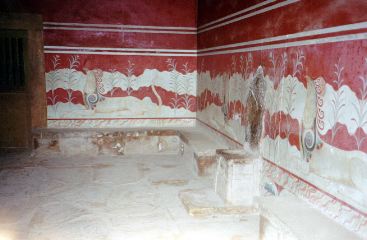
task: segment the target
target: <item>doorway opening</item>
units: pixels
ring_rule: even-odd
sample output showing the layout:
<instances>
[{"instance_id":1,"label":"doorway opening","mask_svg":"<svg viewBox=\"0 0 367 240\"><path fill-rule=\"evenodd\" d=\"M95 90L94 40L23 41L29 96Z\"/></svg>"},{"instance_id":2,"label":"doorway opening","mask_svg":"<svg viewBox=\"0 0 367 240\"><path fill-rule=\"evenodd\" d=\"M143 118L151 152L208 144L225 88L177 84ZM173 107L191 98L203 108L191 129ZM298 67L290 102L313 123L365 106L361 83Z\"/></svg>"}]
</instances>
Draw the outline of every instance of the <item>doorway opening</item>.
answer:
<instances>
[{"instance_id":1,"label":"doorway opening","mask_svg":"<svg viewBox=\"0 0 367 240\"><path fill-rule=\"evenodd\" d=\"M42 19L39 15L25 14L14 14L9 13L0 15L0 113L0 132L2 133L0 139L0 151L3 152L28 150L32 148L32 129L46 126L46 111L43 52L42 23Z\"/></svg>"}]
</instances>

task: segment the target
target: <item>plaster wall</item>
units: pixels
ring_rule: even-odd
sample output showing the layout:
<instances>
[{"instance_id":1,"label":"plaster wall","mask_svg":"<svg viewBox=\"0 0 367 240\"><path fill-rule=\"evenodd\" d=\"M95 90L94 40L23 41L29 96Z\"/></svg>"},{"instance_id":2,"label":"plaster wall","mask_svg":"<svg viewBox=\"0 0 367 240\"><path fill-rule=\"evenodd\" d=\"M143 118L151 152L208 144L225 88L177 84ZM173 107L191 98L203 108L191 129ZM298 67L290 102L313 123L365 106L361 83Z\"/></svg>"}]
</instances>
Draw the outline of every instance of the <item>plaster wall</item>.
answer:
<instances>
[{"instance_id":1,"label":"plaster wall","mask_svg":"<svg viewBox=\"0 0 367 240\"><path fill-rule=\"evenodd\" d=\"M145 0L131 1L42 1L3 1L5 11L28 12L41 14L43 18L44 50L47 104L47 127L121 127L190 126L194 125L196 114L196 1L169 1L165 0L149 1Z\"/></svg>"},{"instance_id":2,"label":"plaster wall","mask_svg":"<svg viewBox=\"0 0 367 240\"><path fill-rule=\"evenodd\" d=\"M367 19L363 9L367 8L366 1L300 1L286 0L277 1L199 1L198 38L198 78L197 117L199 121L244 147L249 147L248 132L250 120L248 100L251 95L251 85L259 68L263 71L264 96L260 143L256 149L264 160L264 171L267 181L277 186L279 192L291 192L316 207L333 219L363 236L367 236L367 194L366 190L367 158L367 104L367 56L366 39Z\"/></svg>"},{"instance_id":3,"label":"plaster wall","mask_svg":"<svg viewBox=\"0 0 367 240\"><path fill-rule=\"evenodd\" d=\"M367 157L367 31L366 2L361 0L308 1L302 0L232 1L204 0L199 2L196 26L196 1L154 1L142 0L121 2L117 1L36 1L7 1L6 9L42 14L44 22L47 116L49 127L82 127L193 126L196 119L235 143L246 147L251 146L248 135L251 116L248 109L255 107L258 99L250 99L254 79L261 72L264 95L261 105L263 110L260 143L256 149L264 160L264 172L268 181L277 186L279 192L291 192L318 208L325 214L362 236L367 236L367 191L366 187Z\"/></svg>"}]
</instances>

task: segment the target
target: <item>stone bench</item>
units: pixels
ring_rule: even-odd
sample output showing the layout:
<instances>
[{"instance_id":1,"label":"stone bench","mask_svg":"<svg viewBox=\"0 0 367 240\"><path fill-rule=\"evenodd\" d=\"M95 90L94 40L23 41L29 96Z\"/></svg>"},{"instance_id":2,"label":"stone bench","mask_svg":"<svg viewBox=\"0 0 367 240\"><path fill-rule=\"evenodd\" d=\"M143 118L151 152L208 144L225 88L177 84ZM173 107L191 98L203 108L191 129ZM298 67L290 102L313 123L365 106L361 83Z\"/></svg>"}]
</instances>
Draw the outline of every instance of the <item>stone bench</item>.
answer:
<instances>
[{"instance_id":1,"label":"stone bench","mask_svg":"<svg viewBox=\"0 0 367 240\"><path fill-rule=\"evenodd\" d=\"M362 239L353 233L347 230L342 226L325 216L320 212L301 200L291 196L271 196L269 197L264 197L260 199L260 212L261 216L260 221L260 240L340 240L347 240Z\"/></svg>"},{"instance_id":2,"label":"stone bench","mask_svg":"<svg viewBox=\"0 0 367 240\"><path fill-rule=\"evenodd\" d=\"M172 130L124 129L37 129L33 131L33 140L35 148L42 147L67 155L86 154L96 155L99 154L113 155L132 154L175 154L179 153L181 141L178 133L176 130Z\"/></svg>"},{"instance_id":3,"label":"stone bench","mask_svg":"<svg viewBox=\"0 0 367 240\"><path fill-rule=\"evenodd\" d=\"M193 154L191 163L189 163L198 176L202 176L213 177L215 173L217 160L216 157L218 149L232 148L227 142L223 141L217 136L211 133L206 128L194 127L196 128L166 129L141 129L143 128L135 129L113 129L105 128L97 129L93 128L89 129L60 129L52 128L34 129L33 134L34 148L42 147L65 155L88 154L92 155L101 154L111 155L128 154L172 154L183 153L185 146L187 151Z\"/></svg>"},{"instance_id":4,"label":"stone bench","mask_svg":"<svg viewBox=\"0 0 367 240\"><path fill-rule=\"evenodd\" d=\"M202 176L211 174L210 168L214 163L217 148L224 148L223 143L219 141L213 136L202 128L182 128L164 129L155 128L151 129L147 128L127 128L123 129L119 128L102 128L98 129L94 128L74 129L41 128L39 129L34 129L32 134L34 148L45 147L68 155L81 153L98 154L125 154L130 153L134 154L145 153L177 153L182 151L182 144L186 144L193 152L193 157L197 163L197 172Z\"/></svg>"},{"instance_id":5,"label":"stone bench","mask_svg":"<svg viewBox=\"0 0 367 240\"><path fill-rule=\"evenodd\" d=\"M217 136L214 135L202 128L192 128L194 129L180 130L180 138L193 153L193 161L191 164L195 173L199 176L213 177L216 171L216 167L217 159L216 160L217 149L230 148L231 146L224 142L219 140Z\"/></svg>"}]
</instances>

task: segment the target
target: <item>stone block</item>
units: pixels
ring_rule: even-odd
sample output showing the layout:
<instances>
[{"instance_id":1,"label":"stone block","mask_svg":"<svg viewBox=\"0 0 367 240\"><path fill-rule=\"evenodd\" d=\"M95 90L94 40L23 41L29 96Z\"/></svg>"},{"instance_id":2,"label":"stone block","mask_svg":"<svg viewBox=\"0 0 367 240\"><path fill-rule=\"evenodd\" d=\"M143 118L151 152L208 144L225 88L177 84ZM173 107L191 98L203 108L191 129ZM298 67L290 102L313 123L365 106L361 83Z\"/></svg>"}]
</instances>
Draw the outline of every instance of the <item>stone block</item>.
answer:
<instances>
[{"instance_id":1,"label":"stone block","mask_svg":"<svg viewBox=\"0 0 367 240\"><path fill-rule=\"evenodd\" d=\"M257 157L251 155L242 150L217 150L217 167L214 179L215 192L226 202L235 205L253 205L255 197L260 196L260 176L261 160Z\"/></svg>"}]
</instances>

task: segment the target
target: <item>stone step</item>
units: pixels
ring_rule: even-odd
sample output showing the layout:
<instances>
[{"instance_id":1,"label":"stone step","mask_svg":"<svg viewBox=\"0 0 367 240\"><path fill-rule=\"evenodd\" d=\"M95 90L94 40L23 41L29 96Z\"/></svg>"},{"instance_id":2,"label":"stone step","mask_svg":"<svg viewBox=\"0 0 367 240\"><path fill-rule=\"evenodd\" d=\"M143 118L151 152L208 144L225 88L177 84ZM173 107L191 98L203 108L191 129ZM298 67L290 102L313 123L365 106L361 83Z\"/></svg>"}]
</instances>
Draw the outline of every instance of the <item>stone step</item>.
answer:
<instances>
[{"instance_id":1,"label":"stone step","mask_svg":"<svg viewBox=\"0 0 367 240\"><path fill-rule=\"evenodd\" d=\"M203 217L216 215L251 214L255 214L258 212L258 208L255 205L251 206L236 206L229 204L225 203L211 188L204 188L202 189L190 189L184 190L179 193L179 197L189 215L196 217Z\"/></svg>"}]
</instances>

